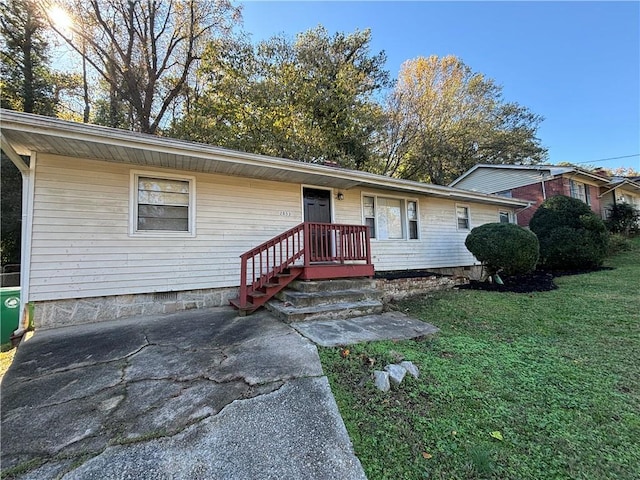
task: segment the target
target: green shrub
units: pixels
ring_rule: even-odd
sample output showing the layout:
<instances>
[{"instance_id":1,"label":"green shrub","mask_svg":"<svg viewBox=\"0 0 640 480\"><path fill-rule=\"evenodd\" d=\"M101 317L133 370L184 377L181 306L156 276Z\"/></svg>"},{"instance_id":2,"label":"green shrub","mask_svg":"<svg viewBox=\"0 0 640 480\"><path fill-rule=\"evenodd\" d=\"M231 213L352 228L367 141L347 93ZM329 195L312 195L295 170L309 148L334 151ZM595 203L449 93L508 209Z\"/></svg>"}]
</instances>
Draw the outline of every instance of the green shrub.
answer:
<instances>
[{"instance_id":1,"label":"green shrub","mask_svg":"<svg viewBox=\"0 0 640 480\"><path fill-rule=\"evenodd\" d=\"M556 196L546 200L537 210L530 221L530 229L537 235L540 245L540 265L546 268L554 270L575 270L600 266L607 254L609 236L604 222L583 202L577 199L564 196Z\"/></svg>"},{"instance_id":2,"label":"green shrub","mask_svg":"<svg viewBox=\"0 0 640 480\"><path fill-rule=\"evenodd\" d=\"M625 235L629 235L633 232L638 230L638 223L640 219L640 212L631 205L624 203L620 203L610 206L609 217L606 223L607 228L614 233L620 233Z\"/></svg>"},{"instance_id":3,"label":"green shrub","mask_svg":"<svg viewBox=\"0 0 640 480\"><path fill-rule=\"evenodd\" d=\"M607 256L611 256L619 253L629 251L633 249L633 244L631 240L626 236L619 234L615 233L610 235L609 239L608 250Z\"/></svg>"},{"instance_id":4,"label":"green shrub","mask_svg":"<svg viewBox=\"0 0 640 480\"><path fill-rule=\"evenodd\" d=\"M505 223L490 223L474 228L466 238L465 245L474 256L485 265L490 275L500 272L509 275L527 273L535 268L539 254L539 243L535 234L517 225Z\"/></svg>"}]
</instances>

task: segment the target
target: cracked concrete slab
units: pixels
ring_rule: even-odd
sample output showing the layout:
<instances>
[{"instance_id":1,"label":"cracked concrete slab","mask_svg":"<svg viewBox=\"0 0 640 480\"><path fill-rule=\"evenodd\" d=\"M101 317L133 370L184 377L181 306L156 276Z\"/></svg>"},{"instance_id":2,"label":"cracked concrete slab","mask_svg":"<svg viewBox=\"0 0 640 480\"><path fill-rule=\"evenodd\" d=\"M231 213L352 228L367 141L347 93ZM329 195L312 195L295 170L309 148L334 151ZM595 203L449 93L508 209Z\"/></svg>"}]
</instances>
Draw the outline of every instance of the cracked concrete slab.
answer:
<instances>
[{"instance_id":1,"label":"cracked concrete slab","mask_svg":"<svg viewBox=\"0 0 640 480\"><path fill-rule=\"evenodd\" d=\"M333 478L365 478L353 451L322 370L315 345L288 326L264 312L248 317L237 317L231 308L213 309L38 332L20 346L13 363L2 381L1 413L2 473L18 479L53 478L227 478L231 479L284 477Z\"/></svg>"},{"instance_id":2,"label":"cracked concrete slab","mask_svg":"<svg viewBox=\"0 0 640 480\"><path fill-rule=\"evenodd\" d=\"M295 379L274 392L251 399L232 403L219 414L187 429L176 436L143 442L137 444L111 447L65 476L64 480L85 479L157 478L194 479L294 479L298 478L327 479L341 478L357 480L366 478L357 458L350 453L350 442L329 387L326 377Z\"/></svg>"},{"instance_id":3,"label":"cracked concrete slab","mask_svg":"<svg viewBox=\"0 0 640 480\"><path fill-rule=\"evenodd\" d=\"M221 350L204 349L196 347L184 348L180 346L163 344L165 345L149 345L129 357L127 366L124 372L124 380L128 382L146 379L171 379L179 381L184 381L197 378L203 375L203 365L209 365L212 369L219 365L226 357Z\"/></svg>"},{"instance_id":4,"label":"cracked concrete slab","mask_svg":"<svg viewBox=\"0 0 640 480\"><path fill-rule=\"evenodd\" d=\"M385 312L383 313L341 320L337 319L317 320L292 323L291 326L304 336L319 345L325 347L344 346L364 342L384 340L401 340L436 334L440 329L430 324L410 317L400 312Z\"/></svg>"},{"instance_id":5,"label":"cracked concrete slab","mask_svg":"<svg viewBox=\"0 0 640 480\"><path fill-rule=\"evenodd\" d=\"M220 382L229 381L238 378L242 378L250 385L255 385L293 378L322 375L322 368L318 360L316 347L290 328L286 335L269 336L249 340L241 344L236 344L225 350L227 357L220 365L213 369L210 378Z\"/></svg>"}]
</instances>

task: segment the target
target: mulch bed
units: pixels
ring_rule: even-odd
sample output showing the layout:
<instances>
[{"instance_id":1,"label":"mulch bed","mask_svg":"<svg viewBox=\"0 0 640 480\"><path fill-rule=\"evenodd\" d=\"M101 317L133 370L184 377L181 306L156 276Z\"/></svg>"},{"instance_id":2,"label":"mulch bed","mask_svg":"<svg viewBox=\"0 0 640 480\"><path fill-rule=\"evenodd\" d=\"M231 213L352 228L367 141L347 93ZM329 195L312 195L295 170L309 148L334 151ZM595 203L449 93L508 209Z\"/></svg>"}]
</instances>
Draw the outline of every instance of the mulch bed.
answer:
<instances>
[{"instance_id":1,"label":"mulch bed","mask_svg":"<svg viewBox=\"0 0 640 480\"><path fill-rule=\"evenodd\" d=\"M524 293L550 291L558 288L554 282L554 278L567 275L575 275L593 272L603 270L611 270L611 267L601 267L597 268L572 271L535 271L529 274L501 277L505 285L500 285L495 283L483 282L472 280L467 284L461 285L456 288L501 292Z\"/></svg>"},{"instance_id":2,"label":"mulch bed","mask_svg":"<svg viewBox=\"0 0 640 480\"><path fill-rule=\"evenodd\" d=\"M413 278L440 277L444 277L444 275L427 270L400 270L396 271L389 271L375 272L374 278L379 279L396 280L394 279Z\"/></svg>"},{"instance_id":3,"label":"mulch bed","mask_svg":"<svg viewBox=\"0 0 640 480\"><path fill-rule=\"evenodd\" d=\"M551 271L537 270L528 274L511 276L501 276L505 285L500 285L495 283L483 282L472 280L467 284L457 286L456 288L500 292L525 293L550 291L559 288L553 281L556 277L589 273L602 270L612 270L612 267L596 267L598 268L567 271ZM441 278L443 275L427 270L403 270L401 271L388 271L375 273L375 278L382 278L390 280L405 278L416 278L436 276Z\"/></svg>"},{"instance_id":4,"label":"mulch bed","mask_svg":"<svg viewBox=\"0 0 640 480\"><path fill-rule=\"evenodd\" d=\"M460 285L458 289L466 289L490 291L502 292L525 293L548 291L553 290L558 288L553 281L554 275L548 272L540 271L536 271L529 274L501 277L505 285L487 282L482 282L475 280L471 280L468 284Z\"/></svg>"}]
</instances>

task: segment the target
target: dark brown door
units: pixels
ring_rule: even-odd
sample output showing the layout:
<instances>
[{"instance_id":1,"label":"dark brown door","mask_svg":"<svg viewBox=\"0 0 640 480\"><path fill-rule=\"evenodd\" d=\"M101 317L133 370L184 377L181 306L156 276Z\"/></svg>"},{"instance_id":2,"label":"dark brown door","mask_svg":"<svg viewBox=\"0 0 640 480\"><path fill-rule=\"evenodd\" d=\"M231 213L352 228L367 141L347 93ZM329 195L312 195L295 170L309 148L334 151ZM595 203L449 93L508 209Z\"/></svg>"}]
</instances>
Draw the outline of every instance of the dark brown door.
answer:
<instances>
[{"instance_id":1,"label":"dark brown door","mask_svg":"<svg viewBox=\"0 0 640 480\"><path fill-rule=\"evenodd\" d=\"M308 188L303 188L304 212L304 221L316 223L331 223L331 192L327 190ZM331 232L329 228L324 227L313 227L310 236L312 261L320 261L327 260L331 257L332 251Z\"/></svg>"},{"instance_id":2,"label":"dark brown door","mask_svg":"<svg viewBox=\"0 0 640 480\"><path fill-rule=\"evenodd\" d=\"M304 204L304 221L308 222L323 223L331 223L331 192L328 190L324 190L308 188L303 188Z\"/></svg>"}]
</instances>

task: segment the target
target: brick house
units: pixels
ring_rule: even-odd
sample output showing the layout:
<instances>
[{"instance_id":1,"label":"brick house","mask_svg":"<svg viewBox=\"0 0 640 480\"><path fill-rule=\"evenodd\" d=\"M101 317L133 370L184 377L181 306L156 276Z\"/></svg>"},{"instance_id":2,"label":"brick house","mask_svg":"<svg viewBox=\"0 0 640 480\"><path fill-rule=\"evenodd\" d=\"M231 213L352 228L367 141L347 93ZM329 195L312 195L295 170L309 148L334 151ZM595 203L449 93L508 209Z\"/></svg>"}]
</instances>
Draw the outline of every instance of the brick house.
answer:
<instances>
[{"instance_id":1,"label":"brick house","mask_svg":"<svg viewBox=\"0 0 640 480\"><path fill-rule=\"evenodd\" d=\"M559 195L563 195L579 199L589 205L592 211L604 219L610 202L603 200L603 194L616 188L611 179L600 173L596 173L580 169L576 167L565 167L549 165L535 165L531 166L513 165L497 165L477 164L449 185L453 187L471 191L498 195L530 201L531 205L517 213L517 223L521 226L528 226L533 215L539 206L548 198Z\"/></svg>"}]
</instances>

